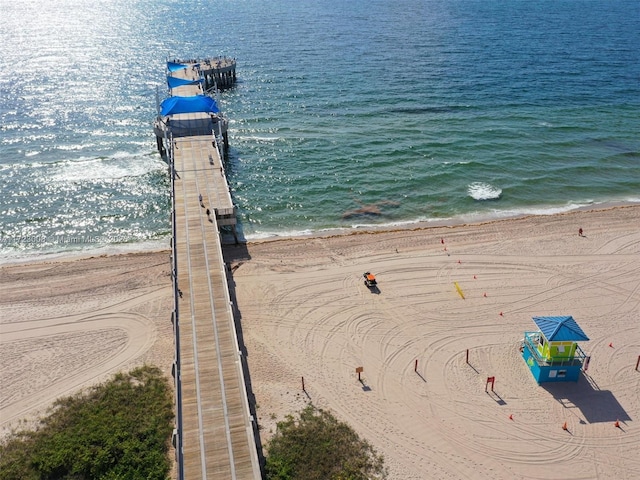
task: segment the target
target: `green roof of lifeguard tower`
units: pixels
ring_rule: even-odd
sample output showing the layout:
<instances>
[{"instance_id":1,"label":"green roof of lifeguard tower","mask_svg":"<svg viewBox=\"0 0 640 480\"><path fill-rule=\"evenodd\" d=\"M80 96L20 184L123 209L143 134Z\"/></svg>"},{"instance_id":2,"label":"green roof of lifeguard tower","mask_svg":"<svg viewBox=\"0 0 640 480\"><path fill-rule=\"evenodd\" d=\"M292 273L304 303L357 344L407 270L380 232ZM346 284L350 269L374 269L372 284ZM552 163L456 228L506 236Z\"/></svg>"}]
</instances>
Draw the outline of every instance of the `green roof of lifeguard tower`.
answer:
<instances>
[{"instance_id":1,"label":"green roof of lifeguard tower","mask_svg":"<svg viewBox=\"0 0 640 480\"><path fill-rule=\"evenodd\" d=\"M533 320L547 340L551 342L556 341L588 341L589 339L573 318L572 316L553 316L549 317L533 317Z\"/></svg>"}]
</instances>

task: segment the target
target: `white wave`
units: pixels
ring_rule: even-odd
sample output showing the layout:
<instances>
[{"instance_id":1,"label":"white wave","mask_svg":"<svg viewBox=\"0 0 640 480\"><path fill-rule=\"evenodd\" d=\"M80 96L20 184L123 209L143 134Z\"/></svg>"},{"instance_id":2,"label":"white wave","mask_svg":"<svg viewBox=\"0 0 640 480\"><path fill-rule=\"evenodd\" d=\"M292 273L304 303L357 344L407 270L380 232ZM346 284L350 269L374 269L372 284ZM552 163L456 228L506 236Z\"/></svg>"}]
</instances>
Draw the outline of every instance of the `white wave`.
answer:
<instances>
[{"instance_id":1,"label":"white wave","mask_svg":"<svg viewBox=\"0 0 640 480\"><path fill-rule=\"evenodd\" d=\"M256 142L271 143L275 143L283 140L283 137L277 136L267 136L251 135L247 136L239 135L234 136L234 140L240 142Z\"/></svg>"},{"instance_id":2,"label":"white wave","mask_svg":"<svg viewBox=\"0 0 640 480\"><path fill-rule=\"evenodd\" d=\"M475 182L468 185L468 195L472 197L473 199L478 201L491 200L499 199L502 194L502 190L488 183L480 182Z\"/></svg>"},{"instance_id":3,"label":"white wave","mask_svg":"<svg viewBox=\"0 0 640 480\"><path fill-rule=\"evenodd\" d=\"M283 238L287 238L300 237L312 235L317 232L313 230L309 229L303 230L297 230L281 231L277 232L273 231L256 231L252 233L245 233L243 237L245 239L248 241L252 241L268 239Z\"/></svg>"},{"instance_id":4,"label":"white wave","mask_svg":"<svg viewBox=\"0 0 640 480\"><path fill-rule=\"evenodd\" d=\"M64 244L62 248L53 246L47 249L35 250L14 250L7 248L0 248L0 265L6 265L24 263L34 263L65 259L77 259L100 255L115 255L131 253L163 251L169 251L171 248L170 237L168 234L165 238L118 244L89 244L80 246L73 244Z\"/></svg>"},{"instance_id":5,"label":"white wave","mask_svg":"<svg viewBox=\"0 0 640 480\"><path fill-rule=\"evenodd\" d=\"M159 157L155 157L141 153L115 152L108 157L83 157L75 161L68 160L56 165L56 172L49 177L46 181L65 182L74 182L121 179L121 178L142 176L151 171L166 169L166 164L162 163Z\"/></svg>"}]
</instances>

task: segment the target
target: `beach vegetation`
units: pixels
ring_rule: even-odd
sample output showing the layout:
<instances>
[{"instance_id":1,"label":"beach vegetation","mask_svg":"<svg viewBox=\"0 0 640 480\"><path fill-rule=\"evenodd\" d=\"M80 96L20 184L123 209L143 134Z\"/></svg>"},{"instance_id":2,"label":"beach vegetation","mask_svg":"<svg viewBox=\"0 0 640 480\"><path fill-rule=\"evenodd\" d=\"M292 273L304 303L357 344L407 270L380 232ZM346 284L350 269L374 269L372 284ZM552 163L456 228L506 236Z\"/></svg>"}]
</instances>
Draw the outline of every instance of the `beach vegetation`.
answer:
<instances>
[{"instance_id":1,"label":"beach vegetation","mask_svg":"<svg viewBox=\"0 0 640 480\"><path fill-rule=\"evenodd\" d=\"M171 461L168 453L173 426L173 406L171 388L159 369L151 366L144 366L127 373L119 373L111 380L73 396L59 399L54 404L48 416L44 417L36 429L15 432L0 445L0 480L61 479L169 479Z\"/></svg>"},{"instance_id":2,"label":"beach vegetation","mask_svg":"<svg viewBox=\"0 0 640 480\"><path fill-rule=\"evenodd\" d=\"M388 478L383 459L366 440L361 439L350 426L336 419L331 413L315 407L310 403L297 416L287 415L285 419L277 424L277 431L267 445L265 472L267 480L375 480Z\"/></svg>"}]
</instances>

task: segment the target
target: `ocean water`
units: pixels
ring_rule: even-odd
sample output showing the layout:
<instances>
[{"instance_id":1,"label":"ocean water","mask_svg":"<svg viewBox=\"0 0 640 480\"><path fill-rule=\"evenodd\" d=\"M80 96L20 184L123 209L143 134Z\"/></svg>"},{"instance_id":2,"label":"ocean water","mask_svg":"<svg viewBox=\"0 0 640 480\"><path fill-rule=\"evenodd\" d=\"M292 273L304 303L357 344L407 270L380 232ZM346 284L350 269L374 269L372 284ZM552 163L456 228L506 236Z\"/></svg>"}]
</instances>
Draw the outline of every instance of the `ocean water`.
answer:
<instances>
[{"instance_id":1,"label":"ocean water","mask_svg":"<svg viewBox=\"0 0 640 480\"><path fill-rule=\"evenodd\" d=\"M526 1L434 0L360 1L156 0L93 2L78 0L3 0L0 21L0 253L3 261L82 251L121 251L169 245L169 181L166 167L155 150L152 122L156 112L156 92L165 97L165 60L225 55L237 58L238 86L220 94L219 101L230 122L229 182L240 213L240 230L247 239L420 222L453 223L519 215L556 213L590 205L640 202L640 3L636 0L548 0Z\"/></svg>"}]
</instances>

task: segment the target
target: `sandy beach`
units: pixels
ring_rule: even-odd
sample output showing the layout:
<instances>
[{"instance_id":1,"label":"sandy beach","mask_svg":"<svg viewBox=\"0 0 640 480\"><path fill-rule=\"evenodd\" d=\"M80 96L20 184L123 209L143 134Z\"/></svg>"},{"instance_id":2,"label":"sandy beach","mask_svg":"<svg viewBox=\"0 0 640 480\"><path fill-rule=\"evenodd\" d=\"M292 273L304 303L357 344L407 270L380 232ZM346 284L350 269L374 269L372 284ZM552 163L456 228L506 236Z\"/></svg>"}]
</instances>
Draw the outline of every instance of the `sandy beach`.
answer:
<instances>
[{"instance_id":1,"label":"sandy beach","mask_svg":"<svg viewBox=\"0 0 640 480\"><path fill-rule=\"evenodd\" d=\"M173 302L170 275L169 252L92 257L85 259L3 266L0 275L0 349L3 361L0 367L0 434L3 438L13 429L30 428L57 397L74 394L85 387L105 381L118 371L126 371L146 363L156 365L170 377L174 351L173 335L170 318Z\"/></svg>"},{"instance_id":2,"label":"sandy beach","mask_svg":"<svg viewBox=\"0 0 640 480\"><path fill-rule=\"evenodd\" d=\"M276 422L304 407L310 401L348 423L383 455L392 479L640 479L640 372L634 370L640 351L640 205L456 226L256 242L224 250L233 273L232 296L238 306L263 444L274 434ZM159 252L4 266L0 278L0 345L3 361L0 370L0 425L4 436L12 429L31 425L54 400L145 362L157 365L170 377L173 348L170 314L172 307L168 252ZM592 357L588 371L576 382L537 385L518 351L524 331L536 330L532 316L572 315L591 340L580 345ZM362 282L362 272L375 273L380 290L372 293ZM488 376L495 376L494 392L484 392ZM355 368L363 367L360 382Z\"/></svg>"},{"instance_id":3,"label":"sandy beach","mask_svg":"<svg viewBox=\"0 0 640 480\"><path fill-rule=\"evenodd\" d=\"M485 224L251 244L232 264L237 296L263 442L275 431L275 422L310 401L351 425L384 455L392 479L640 479L640 372L633 371L640 352L640 208L632 207L500 221ZM591 340L581 345L591 358L588 374L577 382L536 385L518 349L524 331L537 330L531 316L572 315ZM371 293L363 284L362 273L371 270L379 283L379 293ZM484 393L488 376L495 376L494 394ZM466 298L460 297L453 283L457 282ZM356 367L364 367L358 382ZM307 394L302 393L302 376Z\"/></svg>"}]
</instances>

